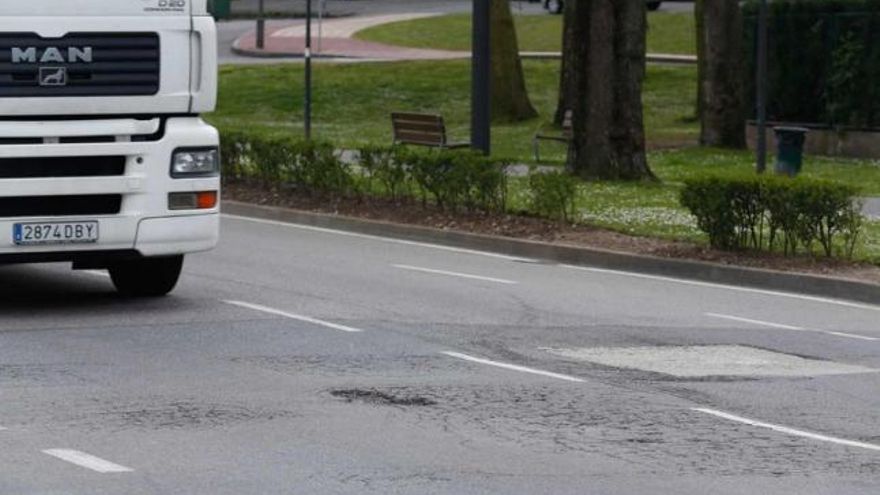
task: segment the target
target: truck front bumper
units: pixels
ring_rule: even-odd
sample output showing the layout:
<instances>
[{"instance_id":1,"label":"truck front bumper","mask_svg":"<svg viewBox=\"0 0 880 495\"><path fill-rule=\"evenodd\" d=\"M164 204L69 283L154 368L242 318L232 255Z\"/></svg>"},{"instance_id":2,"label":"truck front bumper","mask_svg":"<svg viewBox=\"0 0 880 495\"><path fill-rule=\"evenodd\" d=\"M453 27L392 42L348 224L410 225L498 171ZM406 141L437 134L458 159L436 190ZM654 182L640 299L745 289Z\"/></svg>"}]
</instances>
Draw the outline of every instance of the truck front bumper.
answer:
<instances>
[{"instance_id":1,"label":"truck front bumper","mask_svg":"<svg viewBox=\"0 0 880 495\"><path fill-rule=\"evenodd\" d=\"M0 144L0 161L13 162L20 158L81 159L91 157L124 157L124 169L121 174L92 176L21 178L0 178L0 203L14 204L18 198L44 198L47 202L59 197L85 196L120 199L118 211L89 214L54 214L50 216L30 216L17 211L14 217L0 211L0 262L76 260L103 256L168 256L208 250L218 244L220 177L172 178L170 172L172 154L178 149L217 147L219 143L218 131L197 117L175 117L164 120L162 134L147 140L104 142L67 142L55 139L41 144ZM88 222L98 222L99 235L97 242L78 244L54 244L16 245L13 233L15 223ZM217 191L217 203L213 208L196 210L169 210L169 194L176 192L198 192ZM53 136L52 121L42 123L44 136ZM106 132L106 126L94 121L101 133ZM92 121L84 120L80 123L86 130Z\"/></svg>"}]
</instances>

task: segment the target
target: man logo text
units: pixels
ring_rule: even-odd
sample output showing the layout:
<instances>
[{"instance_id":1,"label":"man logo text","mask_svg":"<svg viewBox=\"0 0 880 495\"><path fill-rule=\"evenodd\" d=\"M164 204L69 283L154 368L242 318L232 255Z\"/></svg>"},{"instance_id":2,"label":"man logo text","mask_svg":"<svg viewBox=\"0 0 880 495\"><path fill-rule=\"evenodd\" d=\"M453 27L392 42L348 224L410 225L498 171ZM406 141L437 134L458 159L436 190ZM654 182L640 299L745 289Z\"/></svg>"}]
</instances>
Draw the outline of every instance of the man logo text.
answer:
<instances>
[{"instance_id":1,"label":"man logo text","mask_svg":"<svg viewBox=\"0 0 880 495\"><path fill-rule=\"evenodd\" d=\"M93 63L93 47L71 47L64 49L53 47L47 47L41 51L36 47L12 47L11 52L11 60L12 64L29 63Z\"/></svg>"}]
</instances>

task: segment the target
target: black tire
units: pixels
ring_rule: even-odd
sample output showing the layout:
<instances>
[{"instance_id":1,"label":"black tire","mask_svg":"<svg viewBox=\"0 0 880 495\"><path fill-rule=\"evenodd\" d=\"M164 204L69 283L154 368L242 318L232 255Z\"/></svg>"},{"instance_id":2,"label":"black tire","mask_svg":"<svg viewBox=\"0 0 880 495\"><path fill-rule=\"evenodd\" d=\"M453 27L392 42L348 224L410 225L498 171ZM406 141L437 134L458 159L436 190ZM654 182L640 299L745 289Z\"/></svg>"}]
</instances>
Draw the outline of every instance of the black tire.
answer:
<instances>
[{"instance_id":1,"label":"black tire","mask_svg":"<svg viewBox=\"0 0 880 495\"><path fill-rule=\"evenodd\" d=\"M173 290L177 283L182 269L184 256L140 259L122 262L115 264L108 269L114 285L119 293L126 297L163 297Z\"/></svg>"},{"instance_id":2,"label":"black tire","mask_svg":"<svg viewBox=\"0 0 880 495\"><path fill-rule=\"evenodd\" d=\"M655 11L659 9L662 3L662 1L649 1L648 3L647 1L647 6L648 10L653 11Z\"/></svg>"}]
</instances>

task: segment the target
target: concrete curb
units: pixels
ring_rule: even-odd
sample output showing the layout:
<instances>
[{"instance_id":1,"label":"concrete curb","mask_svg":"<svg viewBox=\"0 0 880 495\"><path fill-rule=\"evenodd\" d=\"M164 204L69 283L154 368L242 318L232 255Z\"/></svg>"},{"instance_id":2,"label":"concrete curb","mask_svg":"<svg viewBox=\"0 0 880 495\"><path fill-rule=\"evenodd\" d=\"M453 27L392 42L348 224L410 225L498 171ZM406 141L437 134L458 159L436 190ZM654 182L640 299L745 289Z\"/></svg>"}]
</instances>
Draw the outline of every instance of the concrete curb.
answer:
<instances>
[{"instance_id":1,"label":"concrete curb","mask_svg":"<svg viewBox=\"0 0 880 495\"><path fill-rule=\"evenodd\" d=\"M268 207L232 201L223 201L223 213L385 237L429 243L563 263L706 282L841 299L877 304L880 300L880 285L840 278L739 267L696 261L661 258L593 248L576 247L540 242L407 225L274 207Z\"/></svg>"}]
</instances>

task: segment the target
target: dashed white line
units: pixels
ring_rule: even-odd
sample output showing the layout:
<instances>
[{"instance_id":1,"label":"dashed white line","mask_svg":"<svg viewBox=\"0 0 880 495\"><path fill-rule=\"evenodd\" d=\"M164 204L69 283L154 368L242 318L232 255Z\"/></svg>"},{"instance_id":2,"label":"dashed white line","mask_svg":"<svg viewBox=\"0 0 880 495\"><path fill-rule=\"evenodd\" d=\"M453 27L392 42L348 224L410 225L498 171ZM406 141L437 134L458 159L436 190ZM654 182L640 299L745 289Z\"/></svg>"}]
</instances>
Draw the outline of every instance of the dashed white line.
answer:
<instances>
[{"instance_id":1,"label":"dashed white line","mask_svg":"<svg viewBox=\"0 0 880 495\"><path fill-rule=\"evenodd\" d=\"M799 331L819 333L841 337L869 341L880 341L880 338L861 335L842 332L821 330L807 328L770 322L759 320L717 313L705 313L706 316L733 321L767 327L795 331Z\"/></svg>"},{"instance_id":2,"label":"dashed white line","mask_svg":"<svg viewBox=\"0 0 880 495\"><path fill-rule=\"evenodd\" d=\"M133 469L123 466L77 450L65 449L57 449L51 449L43 450L43 453L84 468L92 470L103 474L116 473L132 472Z\"/></svg>"},{"instance_id":3,"label":"dashed white line","mask_svg":"<svg viewBox=\"0 0 880 495\"><path fill-rule=\"evenodd\" d=\"M468 254L518 262L533 262L537 261L527 258L517 257L484 251L475 250L422 242L404 240L351 232L272 220L261 219L229 214L222 214L222 217L237 220L296 229L371 240L404 245L420 247L457 253Z\"/></svg>"},{"instance_id":4,"label":"dashed white line","mask_svg":"<svg viewBox=\"0 0 880 495\"><path fill-rule=\"evenodd\" d=\"M880 445L851 440L809 432L788 427L754 420L735 415L721 411L707 408L692 408L692 410L714 416L731 421L757 427L769 429L784 434L795 436L847 446L877 451L880 451Z\"/></svg>"},{"instance_id":5,"label":"dashed white line","mask_svg":"<svg viewBox=\"0 0 880 495\"><path fill-rule=\"evenodd\" d=\"M775 296L836 305L853 308L880 311L880 306L846 301L835 299L784 292L705 282L669 277L614 270L563 264L562 267L583 271L623 276L695 286L758 294Z\"/></svg>"},{"instance_id":6,"label":"dashed white line","mask_svg":"<svg viewBox=\"0 0 880 495\"><path fill-rule=\"evenodd\" d=\"M467 361L496 367L505 369L547 377L578 383L583 383L585 380L573 376L546 371L517 365L480 358L457 352L447 351L442 354L455 358Z\"/></svg>"},{"instance_id":7,"label":"dashed white line","mask_svg":"<svg viewBox=\"0 0 880 495\"><path fill-rule=\"evenodd\" d=\"M393 267L400 269L431 274L475 280L484 281L501 284L514 285L519 283L511 280L463 273L407 265L394 264Z\"/></svg>"},{"instance_id":8,"label":"dashed white line","mask_svg":"<svg viewBox=\"0 0 880 495\"><path fill-rule=\"evenodd\" d=\"M256 311L274 315L303 322L351 333L358 333L363 331L363 330L301 315L291 313L261 305L239 301L225 300L224 303Z\"/></svg>"}]
</instances>

